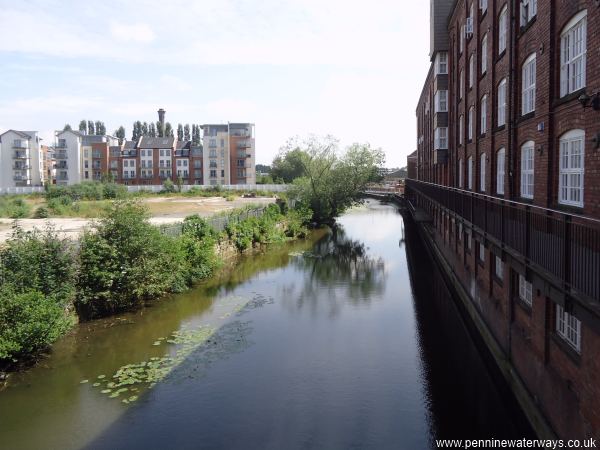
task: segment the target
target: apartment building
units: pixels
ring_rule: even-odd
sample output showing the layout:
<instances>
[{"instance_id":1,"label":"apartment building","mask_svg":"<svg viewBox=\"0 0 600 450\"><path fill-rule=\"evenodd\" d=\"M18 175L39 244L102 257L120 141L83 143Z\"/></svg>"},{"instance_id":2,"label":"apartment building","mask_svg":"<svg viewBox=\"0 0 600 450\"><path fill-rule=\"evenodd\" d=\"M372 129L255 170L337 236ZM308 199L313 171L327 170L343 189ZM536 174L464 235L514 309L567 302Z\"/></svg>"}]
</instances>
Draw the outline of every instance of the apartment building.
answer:
<instances>
[{"instance_id":1,"label":"apartment building","mask_svg":"<svg viewBox=\"0 0 600 450\"><path fill-rule=\"evenodd\" d=\"M42 186L46 179L43 165L44 163L41 146L41 139L38 135L37 131L25 131L9 130L0 135L0 187L4 188L34 186Z\"/></svg>"},{"instance_id":2,"label":"apartment building","mask_svg":"<svg viewBox=\"0 0 600 450\"><path fill-rule=\"evenodd\" d=\"M429 213L434 244L470 300L473 313L489 333L492 344L509 366L506 374L536 429L549 431L563 437L587 437L600 435L600 375L597 355L600 348L600 190L598 184L600 145L600 9L596 0L432 0L431 5L431 65L416 109L417 137L416 169L407 183L407 196L413 207Z\"/></svg>"},{"instance_id":3,"label":"apartment building","mask_svg":"<svg viewBox=\"0 0 600 450\"><path fill-rule=\"evenodd\" d=\"M205 150L203 156L204 177L205 183L210 185L225 184L252 184L256 183L255 162L255 147L254 124L246 123L228 123L230 124L202 125L203 135L203 146Z\"/></svg>"}]
</instances>

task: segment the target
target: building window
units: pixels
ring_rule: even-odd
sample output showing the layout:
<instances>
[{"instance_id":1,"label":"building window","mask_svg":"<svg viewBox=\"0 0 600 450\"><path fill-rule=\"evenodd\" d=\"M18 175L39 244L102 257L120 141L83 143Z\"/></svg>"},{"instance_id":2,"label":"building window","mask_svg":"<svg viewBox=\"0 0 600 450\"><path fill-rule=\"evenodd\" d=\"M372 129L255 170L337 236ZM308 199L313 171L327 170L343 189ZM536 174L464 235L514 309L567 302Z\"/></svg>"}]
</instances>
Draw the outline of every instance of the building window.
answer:
<instances>
[{"instance_id":1,"label":"building window","mask_svg":"<svg viewBox=\"0 0 600 450\"><path fill-rule=\"evenodd\" d=\"M487 95L484 95L481 100L480 103L480 132L482 135L486 133L487 129Z\"/></svg>"},{"instance_id":2,"label":"building window","mask_svg":"<svg viewBox=\"0 0 600 450\"><path fill-rule=\"evenodd\" d=\"M466 239L467 243L467 250L470 252L472 248L472 235L470 230L469 229L466 233L467 237Z\"/></svg>"},{"instance_id":3,"label":"building window","mask_svg":"<svg viewBox=\"0 0 600 450\"><path fill-rule=\"evenodd\" d=\"M579 353L581 349L581 322L572 315L566 312L562 306L556 304L556 331L559 336L564 339L566 343L570 345L573 349Z\"/></svg>"},{"instance_id":4,"label":"building window","mask_svg":"<svg viewBox=\"0 0 600 450\"><path fill-rule=\"evenodd\" d=\"M487 34L485 34L482 39L481 44L481 74L485 74L487 70Z\"/></svg>"},{"instance_id":5,"label":"building window","mask_svg":"<svg viewBox=\"0 0 600 450\"><path fill-rule=\"evenodd\" d=\"M446 52L438 52L436 58L436 64L435 68L436 72L435 73L436 75L441 74L446 74L448 73L447 68L447 58L448 56Z\"/></svg>"},{"instance_id":6,"label":"building window","mask_svg":"<svg viewBox=\"0 0 600 450\"><path fill-rule=\"evenodd\" d=\"M536 55L534 53L525 60L522 69L522 115L535 111L535 97L536 75Z\"/></svg>"},{"instance_id":7,"label":"building window","mask_svg":"<svg viewBox=\"0 0 600 450\"><path fill-rule=\"evenodd\" d=\"M459 79L459 99L462 99L464 91L464 73L462 69L460 70Z\"/></svg>"},{"instance_id":8,"label":"building window","mask_svg":"<svg viewBox=\"0 0 600 450\"><path fill-rule=\"evenodd\" d=\"M475 67L475 61L474 54L472 54L469 59L469 88L472 88L474 83Z\"/></svg>"},{"instance_id":9,"label":"building window","mask_svg":"<svg viewBox=\"0 0 600 450\"><path fill-rule=\"evenodd\" d=\"M435 104L436 112L447 112L447 105L448 91L446 90L440 90L436 92L435 97Z\"/></svg>"},{"instance_id":10,"label":"building window","mask_svg":"<svg viewBox=\"0 0 600 450\"><path fill-rule=\"evenodd\" d=\"M480 190L481 192L485 192L486 180L486 154L484 153L480 155Z\"/></svg>"},{"instance_id":11,"label":"building window","mask_svg":"<svg viewBox=\"0 0 600 450\"><path fill-rule=\"evenodd\" d=\"M560 140L559 203L581 207L583 207L583 196L584 186L583 182L584 176L584 145L585 135L583 130L573 130L564 134Z\"/></svg>"},{"instance_id":12,"label":"building window","mask_svg":"<svg viewBox=\"0 0 600 450\"><path fill-rule=\"evenodd\" d=\"M560 90L560 95L563 96L585 87L586 83L586 35L587 11L585 10L577 14L565 27L561 37L561 72L560 77L561 81Z\"/></svg>"},{"instance_id":13,"label":"building window","mask_svg":"<svg viewBox=\"0 0 600 450\"><path fill-rule=\"evenodd\" d=\"M460 158L458 162L459 178L459 187L461 188L465 187L463 185L464 182L463 177L463 160L461 159Z\"/></svg>"},{"instance_id":14,"label":"building window","mask_svg":"<svg viewBox=\"0 0 600 450\"><path fill-rule=\"evenodd\" d=\"M473 164L472 157L470 156L467 161L467 177L468 189L472 191L473 185L472 186L473 173Z\"/></svg>"},{"instance_id":15,"label":"building window","mask_svg":"<svg viewBox=\"0 0 600 450\"><path fill-rule=\"evenodd\" d=\"M505 149L501 148L497 153L497 171L496 186L496 190L497 194L504 195L505 166Z\"/></svg>"},{"instance_id":16,"label":"building window","mask_svg":"<svg viewBox=\"0 0 600 450\"><path fill-rule=\"evenodd\" d=\"M440 127L435 129L435 149L447 149L448 147L447 131L447 127Z\"/></svg>"},{"instance_id":17,"label":"building window","mask_svg":"<svg viewBox=\"0 0 600 450\"><path fill-rule=\"evenodd\" d=\"M469 109L468 116L468 139L470 142L473 138L473 121L474 111L474 107L471 106Z\"/></svg>"},{"instance_id":18,"label":"building window","mask_svg":"<svg viewBox=\"0 0 600 450\"><path fill-rule=\"evenodd\" d=\"M500 257L496 255L495 258L495 265L494 263L495 269L495 275L499 280L503 280L503 269L504 271L503 263Z\"/></svg>"},{"instance_id":19,"label":"building window","mask_svg":"<svg viewBox=\"0 0 600 450\"><path fill-rule=\"evenodd\" d=\"M497 95L498 121L498 126L504 126L506 122L506 86L507 82L506 79L502 79L498 86Z\"/></svg>"},{"instance_id":20,"label":"building window","mask_svg":"<svg viewBox=\"0 0 600 450\"><path fill-rule=\"evenodd\" d=\"M464 115L461 115L459 119L459 141L459 145L462 145L463 141L463 135L464 119Z\"/></svg>"},{"instance_id":21,"label":"building window","mask_svg":"<svg viewBox=\"0 0 600 450\"><path fill-rule=\"evenodd\" d=\"M481 242L479 242L479 259L481 262L485 262L485 247L483 243Z\"/></svg>"},{"instance_id":22,"label":"building window","mask_svg":"<svg viewBox=\"0 0 600 450\"><path fill-rule=\"evenodd\" d=\"M523 27L536 16L537 12L537 0L521 0L521 17L520 21L521 27Z\"/></svg>"},{"instance_id":23,"label":"building window","mask_svg":"<svg viewBox=\"0 0 600 450\"><path fill-rule=\"evenodd\" d=\"M532 283L528 282L523 275L519 274L519 298L526 304L531 307L532 305Z\"/></svg>"},{"instance_id":24,"label":"building window","mask_svg":"<svg viewBox=\"0 0 600 450\"><path fill-rule=\"evenodd\" d=\"M534 141L529 141L521 146L521 197L526 198L533 199L534 191Z\"/></svg>"},{"instance_id":25,"label":"building window","mask_svg":"<svg viewBox=\"0 0 600 450\"><path fill-rule=\"evenodd\" d=\"M481 10L482 14L486 12L487 10L488 5L488 1L486 0L479 0L479 6Z\"/></svg>"},{"instance_id":26,"label":"building window","mask_svg":"<svg viewBox=\"0 0 600 450\"><path fill-rule=\"evenodd\" d=\"M499 16L498 27L498 54L502 54L506 50L507 40L508 17L507 10L507 6L504 6Z\"/></svg>"},{"instance_id":27,"label":"building window","mask_svg":"<svg viewBox=\"0 0 600 450\"><path fill-rule=\"evenodd\" d=\"M461 55L464 49L464 43L465 29L465 25L462 25L460 29L459 46L459 51Z\"/></svg>"}]
</instances>

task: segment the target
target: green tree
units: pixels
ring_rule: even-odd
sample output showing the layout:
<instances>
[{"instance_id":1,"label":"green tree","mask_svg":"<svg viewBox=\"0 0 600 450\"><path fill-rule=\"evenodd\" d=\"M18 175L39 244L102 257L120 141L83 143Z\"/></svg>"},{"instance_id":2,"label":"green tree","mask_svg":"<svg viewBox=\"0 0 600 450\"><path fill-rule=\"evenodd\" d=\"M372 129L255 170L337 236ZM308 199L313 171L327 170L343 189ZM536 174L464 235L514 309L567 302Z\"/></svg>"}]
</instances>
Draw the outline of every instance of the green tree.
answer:
<instances>
[{"instance_id":1,"label":"green tree","mask_svg":"<svg viewBox=\"0 0 600 450\"><path fill-rule=\"evenodd\" d=\"M181 142L183 139L184 134L183 133L183 126L180 122L177 127L177 140Z\"/></svg>"},{"instance_id":2,"label":"green tree","mask_svg":"<svg viewBox=\"0 0 600 450\"><path fill-rule=\"evenodd\" d=\"M87 127L89 136L90 135L94 135L95 133L95 129L94 122L92 121L88 121L88 125Z\"/></svg>"},{"instance_id":3,"label":"green tree","mask_svg":"<svg viewBox=\"0 0 600 450\"><path fill-rule=\"evenodd\" d=\"M103 121L96 121L95 124L95 134L98 135L106 135L106 127Z\"/></svg>"},{"instance_id":4,"label":"green tree","mask_svg":"<svg viewBox=\"0 0 600 450\"><path fill-rule=\"evenodd\" d=\"M156 121L156 137L163 137L164 135L164 130L161 122L160 121Z\"/></svg>"},{"instance_id":5,"label":"green tree","mask_svg":"<svg viewBox=\"0 0 600 450\"><path fill-rule=\"evenodd\" d=\"M141 136L149 136L149 126L147 122L143 122L142 126L141 127Z\"/></svg>"},{"instance_id":6,"label":"green tree","mask_svg":"<svg viewBox=\"0 0 600 450\"><path fill-rule=\"evenodd\" d=\"M148 135L151 137L157 137L157 132L155 124L152 122L151 122L148 127Z\"/></svg>"},{"instance_id":7,"label":"green tree","mask_svg":"<svg viewBox=\"0 0 600 450\"><path fill-rule=\"evenodd\" d=\"M187 123L184 127L184 141L186 141L186 142L191 140L190 131L190 125L188 124Z\"/></svg>"},{"instance_id":8,"label":"green tree","mask_svg":"<svg viewBox=\"0 0 600 450\"><path fill-rule=\"evenodd\" d=\"M295 179L293 188L290 192L290 196L296 199L313 211L313 220L319 223L331 223L347 209L360 201L361 193L366 187L377 175L377 168L383 166L385 159L382 149L374 149L368 144L354 144L347 148L343 155L338 156L338 141L331 137L320 139L312 137L305 140L288 144L291 152L300 150L299 159L305 176Z\"/></svg>"},{"instance_id":9,"label":"green tree","mask_svg":"<svg viewBox=\"0 0 600 450\"><path fill-rule=\"evenodd\" d=\"M87 121L85 120L81 120L79 124L79 131L85 134L87 134Z\"/></svg>"},{"instance_id":10,"label":"green tree","mask_svg":"<svg viewBox=\"0 0 600 450\"><path fill-rule=\"evenodd\" d=\"M125 139L126 135L125 128L122 126L121 126L116 130L115 130L114 134L119 140L119 144L122 144Z\"/></svg>"},{"instance_id":11,"label":"green tree","mask_svg":"<svg viewBox=\"0 0 600 450\"><path fill-rule=\"evenodd\" d=\"M304 166L301 159L304 157L304 150L293 146L297 144L291 141L290 141L286 145L274 159L272 164L270 173L273 179L279 179L286 183L292 183L295 179L305 175Z\"/></svg>"},{"instance_id":12,"label":"green tree","mask_svg":"<svg viewBox=\"0 0 600 450\"><path fill-rule=\"evenodd\" d=\"M172 125L168 122L167 121L165 125L164 136L167 137L173 137L174 134L173 131Z\"/></svg>"},{"instance_id":13,"label":"green tree","mask_svg":"<svg viewBox=\"0 0 600 450\"><path fill-rule=\"evenodd\" d=\"M63 131L72 131L72 128L70 124L65 124L64 128L63 126Z\"/></svg>"}]
</instances>

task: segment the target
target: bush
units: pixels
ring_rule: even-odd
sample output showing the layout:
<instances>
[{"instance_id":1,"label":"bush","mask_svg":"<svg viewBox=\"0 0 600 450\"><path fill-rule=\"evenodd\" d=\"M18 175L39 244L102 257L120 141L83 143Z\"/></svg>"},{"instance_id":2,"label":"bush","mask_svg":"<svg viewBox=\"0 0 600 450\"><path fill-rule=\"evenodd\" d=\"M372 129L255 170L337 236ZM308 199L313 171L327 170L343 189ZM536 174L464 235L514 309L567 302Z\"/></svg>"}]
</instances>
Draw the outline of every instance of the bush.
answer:
<instances>
[{"instance_id":1,"label":"bush","mask_svg":"<svg viewBox=\"0 0 600 450\"><path fill-rule=\"evenodd\" d=\"M44 219L49 217L49 213L48 208L41 206L35 210L33 217L37 219Z\"/></svg>"},{"instance_id":2,"label":"bush","mask_svg":"<svg viewBox=\"0 0 600 450\"><path fill-rule=\"evenodd\" d=\"M226 233L240 251L243 251L249 248L255 243L270 243L283 241L285 237L282 228L278 226L278 222L282 219L279 206L272 204L265 208L265 210L260 217L249 217L243 220L230 220L226 228ZM239 215L244 215L242 211Z\"/></svg>"},{"instance_id":3,"label":"bush","mask_svg":"<svg viewBox=\"0 0 600 450\"><path fill-rule=\"evenodd\" d=\"M198 215L193 215L185 218L182 225L182 230L183 234L191 235L193 237L198 240L201 240L209 238L214 239L217 235L216 231L211 227L209 223Z\"/></svg>"},{"instance_id":4,"label":"bush","mask_svg":"<svg viewBox=\"0 0 600 450\"><path fill-rule=\"evenodd\" d=\"M168 178L164 181L163 186L163 192L168 193L174 193L175 191L175 186L173 182L170 178Z\"/></svg>"}]
</instances>

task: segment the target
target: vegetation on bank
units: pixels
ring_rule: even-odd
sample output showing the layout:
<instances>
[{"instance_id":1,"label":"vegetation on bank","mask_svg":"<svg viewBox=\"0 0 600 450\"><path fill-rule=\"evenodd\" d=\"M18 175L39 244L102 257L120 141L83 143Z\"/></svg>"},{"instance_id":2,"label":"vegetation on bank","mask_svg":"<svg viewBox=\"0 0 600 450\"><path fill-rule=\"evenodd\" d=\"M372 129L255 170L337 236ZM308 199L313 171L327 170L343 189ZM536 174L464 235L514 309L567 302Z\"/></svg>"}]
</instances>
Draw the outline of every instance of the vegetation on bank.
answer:
<instances>
[{"instance_id":1,"label":"vegetation on bank","mask_svg":"<svg viewBox=\"0 0 600 450\"><path fill-rule=\"evenodd\" d=\"M313 213L304 208L288 210L285 203L268 205L260 218L253 217L229 223L225 231L218 233L200 216L190 216L183 222L180 234L176 236L166 235L150 223L147 209L137 200L117 200L111 204L103 218L96 223L93 229L86 231L77 244L59 237L51 227L43 231L24 232L16 224L12 237L0 251L0 368L33 355L47 348L70 328L76 320L88 320L143 306L147 302L171 293L183 292L198 281L209 277L220 264L215 248L218 242L231 241L240 251L259 243L270 243L303 236L307 233L306 225Z\"/></svg>"}]
</instances>

